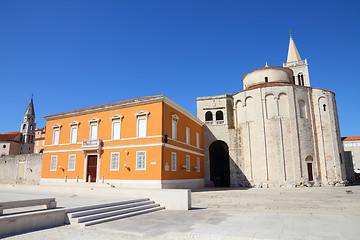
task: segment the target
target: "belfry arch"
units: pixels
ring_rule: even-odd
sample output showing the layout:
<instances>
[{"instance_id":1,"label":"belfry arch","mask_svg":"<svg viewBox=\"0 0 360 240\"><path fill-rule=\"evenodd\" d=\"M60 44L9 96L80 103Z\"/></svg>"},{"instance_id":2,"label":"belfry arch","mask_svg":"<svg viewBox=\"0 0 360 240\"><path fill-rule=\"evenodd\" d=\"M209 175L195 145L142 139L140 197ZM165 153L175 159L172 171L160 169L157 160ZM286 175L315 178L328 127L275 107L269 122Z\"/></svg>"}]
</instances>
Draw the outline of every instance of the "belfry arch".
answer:
<instances>
[{"instance_id":1,"label":"belfry arch","mask_svg":"<svg viewBox=\"0 0 360 240\"><path fill-rule=\"evenodd\" d=\"M213 182L214 186L217 187L229 187L230 185L230 173L229 152L228 145L223 141L218 140L212 143L209 148L210 164L210 181Z\"/></svg>"}]
</instances>

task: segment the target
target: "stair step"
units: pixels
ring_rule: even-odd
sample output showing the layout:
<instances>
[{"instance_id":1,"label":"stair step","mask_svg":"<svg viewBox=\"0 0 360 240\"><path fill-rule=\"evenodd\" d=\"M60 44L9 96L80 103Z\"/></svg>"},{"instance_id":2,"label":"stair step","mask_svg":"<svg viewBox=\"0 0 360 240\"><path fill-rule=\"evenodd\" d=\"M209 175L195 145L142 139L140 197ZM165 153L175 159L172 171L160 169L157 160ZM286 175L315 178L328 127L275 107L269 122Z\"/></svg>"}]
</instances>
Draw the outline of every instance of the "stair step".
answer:
<instances>
[{"instance_id":1,"label":"stair step","mask_svg":"<svg viewBox=\"0 0 360 240\"><path fill-rule=\"evenodd\" d=\"M123 214L131 213L137 211L139 211L159 206L159 204L148 204L143 206L133 207L129 208L115 211L108 212L95 214L77 218L73 220L75 220L75 222L81 223L93 220L110 217Z\"/></svg>"},{"instance_id":2,"label":"stair step","mask_svg":"<svg viewBox=\"0 0 360 240\"><path fill-rule=\"evenodd\" d=\"M94 215L99 213L103 213L108 212L119 210L129 208L146 205L156 203L153 201L141 201L139 202L131 203L118 205L106 207L99 208L95 209L79 211L79 212L70 213L69 216L69 217L73 218L77 218L85 216Z\"/></svg>"},{"instance_id":3,"label":"stair step","mask_svg":"<svg viewBox=\"0 0 360 240\"><path fill-rule=\"evenodd\" d=\"M116 220L120 219L134 216L152 212L162 210L166 208L159 206L158 207L154 207L147 209L139 211L133 212L128 213L115 216L108 217L94 220L83 223L81 223L79 224L85 226L89 226L102 223Z\"/></svg>"},{"instance_id":4,"label":"stair step","mask_svg":"<svg viewBox=\"0 0 360 240\"><path fill-rule=\"evenodd\" d=\"M139 199L135 199L120 201L107 203L91 205L77 207L67 208L65 212L70 213L84 211L93 209L104 208L108 207L121 205L133 203L147 201L149 201L149 198L143 198Z\"/></svg>"}]
</instances>

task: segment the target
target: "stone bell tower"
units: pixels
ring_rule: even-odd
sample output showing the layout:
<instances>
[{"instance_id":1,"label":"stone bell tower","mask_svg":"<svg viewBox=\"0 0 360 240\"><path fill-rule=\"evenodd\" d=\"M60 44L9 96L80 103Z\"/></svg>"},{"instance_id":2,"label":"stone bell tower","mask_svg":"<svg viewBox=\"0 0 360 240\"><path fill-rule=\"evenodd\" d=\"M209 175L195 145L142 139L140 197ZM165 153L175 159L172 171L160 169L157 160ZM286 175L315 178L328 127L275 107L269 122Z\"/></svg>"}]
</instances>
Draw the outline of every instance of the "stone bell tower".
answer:
<instances>
[{"instance_id":1,"label":"stone bell tower","mask_svg":"<svg viewBox=\"0 0 360 240\"><path fill-rule=\"evenodd\" d=\"M287 61L286 63L283 63L283 67L286 67L292 69L294 73L294 78L293 76L294 84L297 85L306 86L310 87L309 73L308 68L307 59L302 60L294 42L293 38L291 34L291 30L290 33L290 39L288 52Z\"/></svg>"},{"instance_id":2,"label":"stone bell tower","mask_svg":"<svg viewBox=\"0 0 360 240\"><path fill-rule=\"evenodd\" d=\"M33 97L32 97L24 115L24 119L22 123L21 122L21 127L20 131L22 135L22 139L20 153L21 154L33 153L34 151L34 146L35 130L36 126L35 119L35 115L33 101Z\"/></svg>"}]
</instances>

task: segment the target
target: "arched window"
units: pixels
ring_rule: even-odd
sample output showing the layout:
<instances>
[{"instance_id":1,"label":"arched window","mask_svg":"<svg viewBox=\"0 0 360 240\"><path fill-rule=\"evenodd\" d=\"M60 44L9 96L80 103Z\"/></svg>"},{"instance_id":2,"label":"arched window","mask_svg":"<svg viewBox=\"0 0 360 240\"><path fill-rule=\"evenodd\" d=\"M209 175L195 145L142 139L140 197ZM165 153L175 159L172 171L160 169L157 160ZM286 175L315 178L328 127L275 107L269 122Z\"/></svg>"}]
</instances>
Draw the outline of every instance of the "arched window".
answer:
<instances>
[{"instance_id":1,"label":"arched window","mask_svg":"<svg viewBox=\"0 0 360 240\"><path fill-rule=\"evenodd\" d=\"M265 83L268 83L268 77L265 77Z\"/></svg>"},{"instance_id":2,"label":"arched window","mask_svg":"<svg viewBox=\"0 0 360 240\"><path fill-rule=\"evenodd\" d=\"M23 125L23 130L27 129L26 128L26 124Z\"/></svg>"},{"instance_id":3,"label":"arched window","mask_svg":"<svg viewBox=\"0 0 360 240\"><path fill-rule=\"evenodd\" d=\"M33 130L33 126L31 124L30 129Z\"/></svg>"},{"instance_id":4,"label":"arched window","mask_svg":"<svg viewBox=\"0 0 360 240\"><path fill-rule=\"evenodd\" d=\"M213 116L211 111L207 111L205 115L205 121L213 121Z\"/></svg>"},{"instance_id":5,"label":"arched window","mask_svg":"<svg viewBox=\"0 0 360 240\"><path fill-rule=\"evenodd\" d=\"M323 110L326 111L326 104L323 104Z\"/></svg>"},{"instance_id":6,"label":"arched window","mask_svg":"<svg viewBox=\"0 0 360 240\"><path fill-rule=\"evenodd\" d=\"M223 112L221 111L217 111L216 114L216 120L224 120Z\"/></svg>"}]
</instances>

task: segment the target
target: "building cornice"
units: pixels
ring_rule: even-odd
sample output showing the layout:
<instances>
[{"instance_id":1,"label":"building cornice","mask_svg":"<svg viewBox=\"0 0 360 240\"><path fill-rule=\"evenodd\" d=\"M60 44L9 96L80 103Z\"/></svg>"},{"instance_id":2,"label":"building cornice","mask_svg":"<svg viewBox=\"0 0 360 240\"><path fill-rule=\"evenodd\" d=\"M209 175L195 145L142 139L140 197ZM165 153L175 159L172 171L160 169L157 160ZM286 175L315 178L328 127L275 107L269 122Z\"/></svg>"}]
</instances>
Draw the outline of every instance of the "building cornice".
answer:
<instances>
[{"instance_id":1,"label":"building cornice","mask_svg":"<svg viewBox=\"0 0 360 240\"><path fill-rule=\"evenodd\" d=\"M48 115L44 117L47 120L51 120L64 118L69 117L82 115L86 114L99 112L123 108L140 105L158 102L162 101L164 97L163 95L156 95L154 96L146 97L129 100L113 103L102 105L86 108L56 114Z\"/></svg>"}]
</instances>

